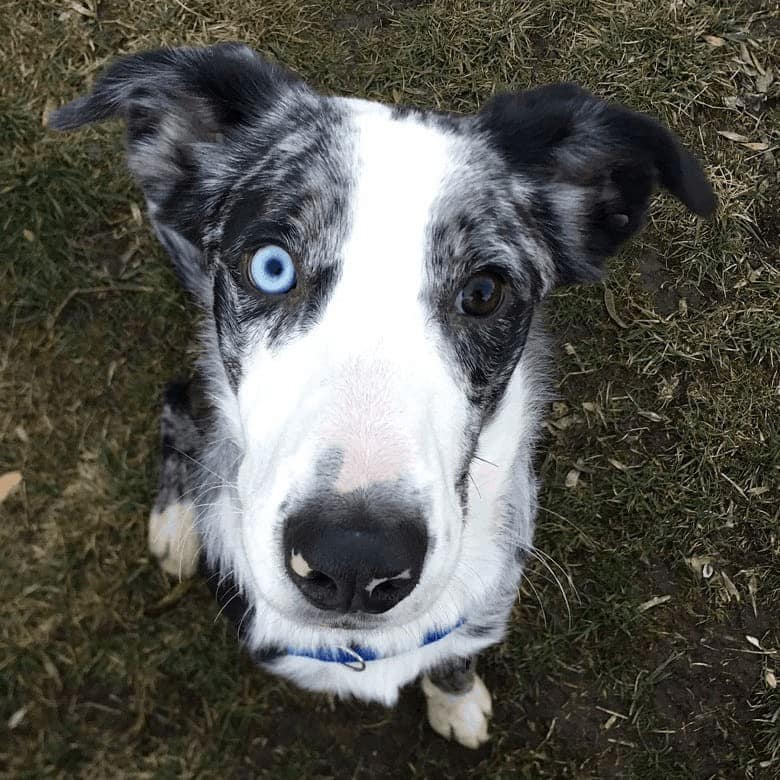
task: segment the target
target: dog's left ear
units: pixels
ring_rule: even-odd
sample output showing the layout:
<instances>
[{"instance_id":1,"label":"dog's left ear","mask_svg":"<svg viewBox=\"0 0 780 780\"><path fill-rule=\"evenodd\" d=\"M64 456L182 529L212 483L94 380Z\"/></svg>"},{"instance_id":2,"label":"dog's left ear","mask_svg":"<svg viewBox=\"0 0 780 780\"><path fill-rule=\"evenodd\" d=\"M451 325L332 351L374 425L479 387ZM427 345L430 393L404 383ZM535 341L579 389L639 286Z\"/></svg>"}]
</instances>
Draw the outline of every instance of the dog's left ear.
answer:
<instances>
[{"instance_id":1,"label":"dog's left ear","mask_svg":"<svg viewBox=\"0 0 780 780\"><path fill-rule=\"evenodd\" d=\"M294 74L261 57L249 47L238 43L223 43L203 48L167 48L130 55L113 62L98 78L91 93L76 99L51 114L49 125L52 129L67 130L115 117L124 119L127 126L128 165L144 191L156 220L173 228L197 246L200 242L204 205L213 200L212 193L198 189L220 179L215 173L230 163L223 143L297 90L308 91L308 87Z\"/></svg>"},{"instance_id":2,"label":"dog's left ear","mask_svg":"<svg viewBox=\"0 0 780 780\"><path fill-rule=\"evenodd\" d=\"M573 84L556 84L524 92L496 95L479 111L478 121L516 173L538 189L543 208L534 208L543 223L542 228L552 244L558 284L575 283L599 278L605 260L642 227L651 195L658 186L667 190L698 216L710 216L716 208L716 197L697 160L683 148L671 132L650 117L598 99Z\"/></svg>"}]
</instances>

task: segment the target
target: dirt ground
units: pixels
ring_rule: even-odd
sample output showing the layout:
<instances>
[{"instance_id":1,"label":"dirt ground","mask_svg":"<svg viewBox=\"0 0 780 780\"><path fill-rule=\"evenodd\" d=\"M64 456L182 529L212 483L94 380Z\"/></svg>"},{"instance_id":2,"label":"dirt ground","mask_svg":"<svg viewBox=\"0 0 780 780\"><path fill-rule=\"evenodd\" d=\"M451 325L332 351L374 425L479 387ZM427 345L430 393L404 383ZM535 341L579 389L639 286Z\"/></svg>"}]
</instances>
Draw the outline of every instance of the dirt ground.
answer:
<instances>
[{"instance_id":1,"label":"dirt ground","mask_svg":"<svg viewBox=\"0 0 780 780\"><path fill-rule=\"evenodd\" d=\"M0 504L0 775L5 777L534 778L780 778L780 257L778 153L780 149L780 11L770 2L671 0L457 0L428 2L292 0L57 1L2 2L0 28L4 52L0 93L0 475L19 470L23 482ZM124 171L119 124L59 137L43 127L47 110L84 91L97 71L117 54L165 44L210 42L240 39L295 69L321 90L469 112L494 91L568 79L667 121L703 161L721 200L716 220L697 222L668 198L658 197L645 233L613 262L606 284L559 292L546 309L556 340L559 400L551 406L539 464L544 481L535 560L521 589L508 639L481 658L481 672L494 696L493 740L474 753L436 737L425 722L423 698L413 686L393 711L305 694L251 667L201 582L177 590L147 556L144 527L156 479L158 394L164 381L185 372L192 314L140 212L141 197Z\"/></svg>"}]
</instances>

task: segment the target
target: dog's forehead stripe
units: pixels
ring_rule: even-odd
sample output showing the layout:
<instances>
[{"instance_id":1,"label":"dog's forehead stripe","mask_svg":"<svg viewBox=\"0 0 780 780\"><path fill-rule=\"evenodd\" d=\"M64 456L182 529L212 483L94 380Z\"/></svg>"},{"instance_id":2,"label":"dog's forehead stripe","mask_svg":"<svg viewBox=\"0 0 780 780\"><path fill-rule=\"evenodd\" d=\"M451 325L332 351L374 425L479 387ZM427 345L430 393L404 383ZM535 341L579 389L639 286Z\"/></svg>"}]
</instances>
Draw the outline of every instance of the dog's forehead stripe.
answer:
<instances>
[{"instance_id":1,"label":"dog's forehead stripe","mask_svg":"<svg viewBox=\"0 0 780 780\"><path fill-rule=\"evenodd\" d=\"M414 117L395 119L390 109L382 105L357 102L353 108L356 137L355 147L357 177L351 243L356 246L360 241L372 242L372 254L381 257L399 249L407 249L415 255L413 259L421 271L424 256L425 228L429 221L432 208L452 167L454 137Z\"/></svg>"},{"instance_id":2,"label":"dog's forehead stripe","mask_svg":"<svg viewBox=\"0 0 780 780\"><path fill-rule=\"evenodd\" d=\"M344 452L336 489L345 492L363 485L398 480L406 475L415 457L408 434L409 414L401 389L410 378L406 373L414 365L420 370L434 371L436 359L429 341L429 314L422 293L427 275L428 242L427 229L433 208L452 165L451 143L447 135L413 117L398 120L386 106L350 100L345 102L352 114L353 148L352 173L354 177L348 231L341 246L340 277L319 327L351 367L340 381L337 422L323 430L329 444Z\"/></svg>"},{"instance_id":3,"label":"dog's forehead stripe","mask_svg":"<svg viewBox=\"0 0 780 780\"><path fill-rule=\"evenodd\" d=\"M348 229L340 245L339 278L320 324L346 349L371 353L373 345L390 350L406 350L425 343L430 313L424 299L430 253L429 227L434 209L447 179L451 176L456 155L457 138L414 117L394 119L391 109L383 105L345 99L341 102L351 111L351 167L352 185L348 207Z\"/></svg>"}]
</instances>

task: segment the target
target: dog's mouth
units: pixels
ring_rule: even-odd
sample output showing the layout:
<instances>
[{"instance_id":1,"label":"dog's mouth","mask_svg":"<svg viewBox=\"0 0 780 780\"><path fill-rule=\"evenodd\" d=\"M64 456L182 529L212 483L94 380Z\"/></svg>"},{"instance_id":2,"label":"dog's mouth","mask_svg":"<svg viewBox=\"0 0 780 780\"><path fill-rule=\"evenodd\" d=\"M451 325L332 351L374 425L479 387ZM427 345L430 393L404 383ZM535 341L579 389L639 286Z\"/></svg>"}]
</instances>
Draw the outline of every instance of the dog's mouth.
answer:
<instances>
[{"instance_id":1,"label":"dog's mouth","mask_svg":"<svg viewBox=\"0 0 780 780\"><path fill-rule=\"evenodd\" d=\"M341 631L371 633L376 631L380 631L396 624L392 614L385 613L377 614L362 612L323 611L307 605L297 608L294 617L295 621L320 630L337 632Z\"/></svg>"},{"instance_id":2,"label":"dog's mouth","mask_svg":"<svg viewBox=\"0 0 780 780\"><path fill-rule=\"evenodd\" d=\"M379 628L387 622L379 616L359 613L355 614L334 615L332 618L326 618L320 617L317 622L317 626L324 629L354 631L368 631Z\"/></svg>"}]
</instances>

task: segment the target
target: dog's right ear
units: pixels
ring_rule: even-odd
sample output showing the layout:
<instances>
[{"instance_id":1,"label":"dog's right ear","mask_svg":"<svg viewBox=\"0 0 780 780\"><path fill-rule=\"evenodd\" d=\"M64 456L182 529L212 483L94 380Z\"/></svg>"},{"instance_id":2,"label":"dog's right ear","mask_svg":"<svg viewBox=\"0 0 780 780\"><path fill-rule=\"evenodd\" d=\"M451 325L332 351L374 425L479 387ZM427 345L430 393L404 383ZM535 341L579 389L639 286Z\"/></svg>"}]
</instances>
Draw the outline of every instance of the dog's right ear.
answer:
<instances>
[{"instance_id":1,"label":"dog's right ear","mask_svg":"<svg viewBox=\"0 0 780 780\"><path fill-rule=\"evenodd\" d=\"M77 98L52 114L48 124L53 129L68 130L113 117L121 117L127 122L128 164L143 189L157 220L175 228L194 244L200 245L200 226L204 216L201 212L211 193L198 190L224 158L219 147L233 134L267 111L285 94L297 89L309 90L294 74L262 58L248 46L235 43L225 43L205 48L170 48L130 55L115 62L97 80L91 94Z\"/></svg>"}]
</instances>

